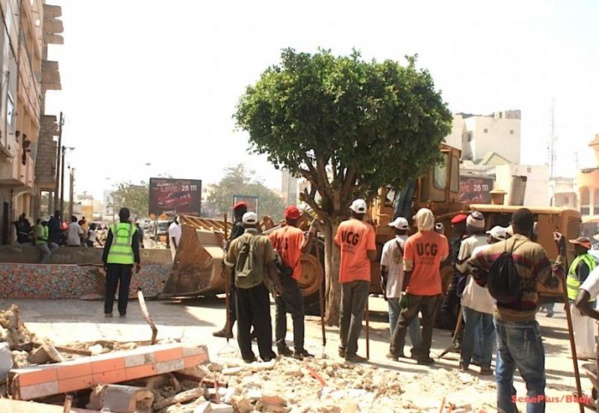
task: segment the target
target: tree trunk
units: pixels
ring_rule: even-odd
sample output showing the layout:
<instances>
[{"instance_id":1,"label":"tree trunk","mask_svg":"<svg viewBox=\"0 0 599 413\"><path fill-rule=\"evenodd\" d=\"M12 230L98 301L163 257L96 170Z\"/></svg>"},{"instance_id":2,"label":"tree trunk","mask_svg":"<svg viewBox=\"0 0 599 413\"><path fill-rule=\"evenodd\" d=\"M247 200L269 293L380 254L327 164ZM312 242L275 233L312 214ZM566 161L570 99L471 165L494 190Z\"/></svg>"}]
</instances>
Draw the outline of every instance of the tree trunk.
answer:
<instances>
[{"instance_id":1,"label":"tree trunk","mask_svg":"<svg viewBox=\"0 0 599 413\"><path fill-rule=\"evenodd\" d=\"M339 316L341 292L341 287L339 283L340 252L334 243L334 239L338 226L336 223L324 228L325 244L325 268L326 290L326 324L329 326L339 326Z\"/></svg>"}]
</instances>

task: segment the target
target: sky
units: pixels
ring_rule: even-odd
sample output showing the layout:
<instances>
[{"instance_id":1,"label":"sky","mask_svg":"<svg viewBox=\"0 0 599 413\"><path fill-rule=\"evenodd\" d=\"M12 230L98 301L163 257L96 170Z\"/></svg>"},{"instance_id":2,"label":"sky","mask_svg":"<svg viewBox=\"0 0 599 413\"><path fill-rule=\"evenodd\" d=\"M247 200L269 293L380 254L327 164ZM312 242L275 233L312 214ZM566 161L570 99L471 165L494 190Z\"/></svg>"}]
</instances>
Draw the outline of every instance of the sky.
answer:
<instances>
[{"instance_id":1,"label":"sky","mask_svg":"<svg viewBox=\"0 0 599 413\"><path fill-rule=\"evenodd\" d=\"M266 68L279 62L281 50L288 47L312 54L322 47L337 55L348 55L355 47L365 59L405 61L404 56L418 54L418 66L429 70L450 111L482 114L515 109L521 110L522 164L546 164L552 119L557 152L556 175L575 176L577 168L594 166L594 158L588 144L599 131L599 2L592 0L507 0L496 2L475 0L315 1L291 2L258 0L209 2L194 0L47 0L62 7L64 45L50 46L49 59L59 61L62 91L48 92L46 114L64 113L63 144L76 148L67 154L67 162L76 169L75 190L101 196L102 191L118 183L147 181L150 176L199 179L206 183L218 183L227 167L243 162L268 186L280 190L280 175L263 156L248 154L248 134L236 130L232 117L239 99L248 85L255 83Z\"/></svg>"}]
</instances>

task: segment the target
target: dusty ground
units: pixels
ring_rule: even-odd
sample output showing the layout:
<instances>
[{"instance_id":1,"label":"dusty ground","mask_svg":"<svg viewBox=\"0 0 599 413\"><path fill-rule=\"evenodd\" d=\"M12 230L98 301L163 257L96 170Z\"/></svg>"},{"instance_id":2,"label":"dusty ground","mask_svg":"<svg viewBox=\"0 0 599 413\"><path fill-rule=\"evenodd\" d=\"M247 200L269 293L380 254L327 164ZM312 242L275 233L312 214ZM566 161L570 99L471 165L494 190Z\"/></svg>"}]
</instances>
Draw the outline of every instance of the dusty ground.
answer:
<instances>
[{"instance_id":1,"label":"dusty ground","mask_svg":"<svg viewBox=\"0 0 599 413\"><path fill-rule=\"evenodd\" d=\"M319 317L307 317L306 348L317 357L306 364L290 359L280 360L271 368L255 372L240 363L236 341L213 338L211 333L222 326L225 316L223 299L199 299L180 301L148 301L149 310L157 325L159 339L172 338L208 345L212 361L223 364L225 368L239 365L243 370L226 379L245 397L276 394L285 399L294 412L319 411L323 412L354 411L355 407L371 412L394 411L402 412L439 411L443 399L455 406L453 412L461 411L494 411L495 385L493 377L481 377L474 371L465 374L457 370L457 354L451 353L431 367L419 366L410 360L391 362L385 358L388 348L388 326L386 316L386 303L380 298L370 297L370 362L363 365L348 365L337 356L338 332L337 328L326 328L327 342L323 352ZM21 310L21 320L39 337L49 337L56 345L70 344L76 341L112 340L127 341L149 340L151 334L136 301L131 302L127 318L103 318L102 302L74 300L5 300L0 300L0 308L4 309L15 303ZM547 397L558 401L547 404L547 412L578 412L578 406L567 399L575 389L572 361L569 357L569 346L565 316L561 305L556 305L556 315L551 319L540 313L538 319L542 327L546 353ZM450 343L450 332L435 329L433 341L433 357L441 353ZM525 396L525 387L518 375L515 383L519 396ZM583 392L590 393L590 382L583 376ZM365 341L363 333L359 353L365 355ZM323 387L315 375L325 383ZM288 341L293 339L290 331ZM521 412L525 405L519 404Z\"/></svg>"}]
</instances>

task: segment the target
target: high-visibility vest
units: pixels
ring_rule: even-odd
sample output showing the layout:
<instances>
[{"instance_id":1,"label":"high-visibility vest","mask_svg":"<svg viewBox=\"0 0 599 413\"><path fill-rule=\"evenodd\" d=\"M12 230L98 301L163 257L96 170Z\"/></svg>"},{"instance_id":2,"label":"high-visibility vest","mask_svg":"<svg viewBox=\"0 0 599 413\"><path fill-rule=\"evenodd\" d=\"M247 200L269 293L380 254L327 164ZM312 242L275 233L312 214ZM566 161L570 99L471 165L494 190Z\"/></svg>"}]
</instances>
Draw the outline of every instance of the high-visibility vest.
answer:
<instances>
[{"instance_id":1,"label":"high-visibility vest","mask_svg":"<svg viewBox=\"0 0 599 413\"><path fill-rule=\"evenodd\" d=\"M111 225L111 229L113 237L109 252L108 251L107 262L109 264L134 264L134 255L132 245L133 237L136 231L136 227L131 223L119 223Z\"/></svg>"},{"instance_id":2,"label":"high-visibility vest","mask_svg":"<svg viewBox=\"0 0 599 413\"><path fill-rule=\"evenodd\" d=\"M48 240L49 232L49 228L40 224L36 226L35 235L35 241L36 245L40 245L47 244ZM43 239L38 239L38 236Z\"/></svg>"},{"instance_id":3,"label":"high-visibility vest","mask_svg":"<svg viewBox=\"0 0 599 413\"><path fill-rule=\"evenodd\" d=\"M570 267L566 281L568 296L569 300L575 300L578 294L579 289L582 284L578 279L577 272L578 265L582 262L586 264L591 272L596 266L596 261L590 254L586 253L580 255L575 258ZM588 302L595 302L595 297L591 297Z\"/></svg>"}]
</instances>

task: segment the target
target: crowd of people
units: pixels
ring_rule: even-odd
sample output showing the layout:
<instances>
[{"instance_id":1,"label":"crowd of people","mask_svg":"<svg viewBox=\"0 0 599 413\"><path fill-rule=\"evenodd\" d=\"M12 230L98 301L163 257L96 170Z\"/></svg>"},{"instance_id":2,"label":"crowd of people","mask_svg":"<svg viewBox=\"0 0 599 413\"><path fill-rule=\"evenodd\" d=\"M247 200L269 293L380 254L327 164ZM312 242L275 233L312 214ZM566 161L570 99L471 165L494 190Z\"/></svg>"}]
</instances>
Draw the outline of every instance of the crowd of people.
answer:
<instances>
[{"instance_id":1,"label":"crowd of people","mask_svg":"<svg viewBox=\"0 0 599 413\"><path fill-rule=\"evenodd\" d=\"M500 412L514 412L514 375L517 368L526 384L529 399L537 401L526 408L531 412L544 411L545 373L545 354L539 325L535 318L540 307L537 282L554 289L565 276L566 239L562 234L553 233L559 257L552 263L545 249L536 242L536 231L533 212L523 207L514 213L509 227L496 226L487 230L485 218L480 212L456 215L451 221L454 238L447 240L432 211L422 207L413 218L417 231L412 235L407 218L400 217L389 223L397 235L383 246L380 262L381 288L388 304L390 341L388 358L392 360L408 357L425 366L435 363L430 354L434 326L439 313L442 322L455 327L459 319L463 321L457 348L460 354L458 368L468 372L474 364L482 375L495 375L497 386L497 405ZM257 216L242 203L235 205L236 222L226 249L226 263L232 299L225 327L213 334L218 337L233 337L233 325L237 321L237 339L243 360L249 363L257 359L251 347L252 335L257 339L260 358L267 362L277 355L272 348L272 327L269 308L269 290L274 294L276 306L275 341L279 355L301 358L311 356L304 347L304 310L297 280L301 274L300 254L310 250L314 231L312 226L306 235L295 227L300 211L294 206L285 209L286 225L265 236L261 236ZM375 229L366 221L367 204L359 198L350 205L351 217L339 225L333 241L340 252L339 280L341 287L338 354L350 362L366 361L358 353L358 344L369 293L372 261L376 261ZM569 241L575 246L577 257L568 270L568 281L576 341L581 357L595 357L591 318L599 319L594 303L599 287L599 269L589 255L590 239L581 238ZM510 257L518 285L518 297L508 302L499 300L486 286L505 254ZM448 259L455 270L450 290L444 296L440 268ZM288 348L285 340L287 312L293 320L294 352ZM406 356L404 348L408 332L412 347L410 355ZM248 268L248 262L252 262L258 272ZM491 367L496 347L495 370Z\"/></svg>"},{"instance_id":2,"label":"crowd of people","mask_svg":"<svg viewBox=\"0 0 599 413\"><path fill-rule=\"evenodd\" d=\"M554 238L558 253L557 259L551 263L544 248L537 242L534 214L524 207L513 213L510 227L496 226L487 230L485 218L479 211L456 215L451 221L453 237L449 242L431 210L422 207L413 218L416 231L412 231L406 217L398 217L389 224L396 236L384 244L380 261L381 290L388 304L390 340L388 358L392 360L408 357L423 365L432 365L434 361L430 354L434 326L440 323L455 329L460 354L458 367L465 372L478 365L480 375L495 375L497 386L497 408L503 412L515 412L513 376L517 368L526 384L528 397L537 401L526 408L531 412L544 411L545 373L545 353L539 325L535 318L540 306L537 283L554 289L565 276L579 358L596 358L592 319L599 320L595 302L599 289L599 268L588 238L582 237L572 240L576 257L566 272L564 268L566 249L566 237L556 232ZM265 234L261 229L257 214L242 201L234 206L235 223L225 246L225 280L231 298L224 327L212 334L217 337L234 338L234 324L242 358L247 364L258 360L252 348L252 339L256 338L260 360L269 361L278 355L301 359L312 356L304 346L305 333L303 296L298 283L301 275L300 255L311 251L316 231L313 223L306 234L297 227L302 214L296 206L287 207L284 212L285 224ZM358 198L350 206L350 218L340 223L333 239L340 256L339 279L341 286L338 354L350 362L366 361L358 353L358 344L370 289L371 262L377 260L375 230L366 218L367 203ZM131 222L128 209L124 208L119 212L120 222L108 228L102 260L107 271L104 315L111 318L117 284L119 288L118 310L121 317L126 316L129 285L134 268L140 270L140 228ZM58 211L50 220L39 222L34 228L35 242L42 253L42 262L46 262L65 236L67 246L96 245L98 238L94 224L89 226L73 217L65 230ZM509 256L517 279L517 297L509 301L499 298L488 285L504 256ZM168 239L174 259L180 244L181 228L176 219L170 226ZM449 290L443 295L441 265L449 259L454 272ZM291 315L293 330L293 351L286 343L287 313ZM273 349L273 334L269 294L273 294L276 308L274 335L277 353ZM409 357L404 352L408 332L412 348ZM496 347L495 370L491 366Z\"/></svg>"}]
</instances>

